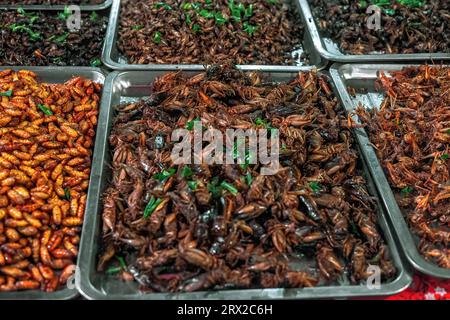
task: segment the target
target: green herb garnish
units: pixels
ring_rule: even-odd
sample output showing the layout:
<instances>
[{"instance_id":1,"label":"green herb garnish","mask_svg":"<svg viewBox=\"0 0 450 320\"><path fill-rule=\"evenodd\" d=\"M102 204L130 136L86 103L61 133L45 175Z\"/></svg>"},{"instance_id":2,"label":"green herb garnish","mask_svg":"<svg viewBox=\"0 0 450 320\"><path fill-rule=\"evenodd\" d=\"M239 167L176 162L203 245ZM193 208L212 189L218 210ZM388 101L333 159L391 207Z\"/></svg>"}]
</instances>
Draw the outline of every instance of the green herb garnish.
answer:
<instances>
[{"instance_id":1,"label":"green herb garnish","mask_svg":"<svg viewBox=\"0 0 450 320\"><path fill-rule=\"evenodd\" d=\"M424 6L424 2L420 0L397 0L397 2L403 5L411 7L420 7Z\"/></svg>"},{"instance_id":2,"label":"green herb garnish","mask_svg":"<svg viewBox=\"0 0 450 320\"><path fill-rule=\"evenodd\" d=\"M163 200L159 198L157 199L156 200L153 196L150 201L146 207L144 211L144 218L146 219L150 217L154 212L159 205L163 202Z\"/></svg>"},{"instance_id":3,"label":"green herb garnish","mask_svg":"<svg viewBox=\"0 0 450 320\"><path fill-rule=\"evenodd\" d=\"M190 3L184 3L181 8L184 10L188 10L192 9L192 4Z\"/></svg>"},{"instance_id":4,"label":"green herb garnish","mask_svg":"<svg viewBox=\"0 0 450 320\"><path fill-rule=\"evenodd\" d=\"M255 33L258 28L258 26L253 26L246 22L244 22L243 25L243 30L251 36Z\"/></svg>"},{"instance_id":5,"label":"green herb garnish","mask_svg":"<svg viewBox=\"0 0 450 320\"><path fill-rule=\"evenodd\" d=\"M160 173L157 174L153 176L153 179L160 180L158 181L163 182L167 180L171 177L176 173L176 169L174 168L170 168L169 171L164 170Z\"/></svg>"},{"instance_id":6,"label":"green herb garnish","mask_svg":"<svg viewBox=\"0 0 450 320\"><path fill-rule=\"evenodd\" d=\"M63 12L59 12L58 17L61 20L67 20L71 15L72 17L72 13L68 6L65 6L64 10Z\"/></svg>"},{"instance_id":7,"label":"green herb garnish","mask_svg":"<svg viewBox=\"0 0 450 320\"><path fill-rule=\"evenodd\" d=\"M195 32L197 32L201 30L201 26L197 24L195 24L192 26L192 30Z\"/></svg>"},{"instance_id":8,"label":"green herb garnish","mask_svg":"<svg viewBox=\"0 0 450 320\"><path fill-rule=\"evenodd\" d=\"M189 188L193 191L195 191L196 190L198 186L198 182L194 181L188 181L187 183Z\"/></svg>"},{"instance_id":9,"label":"green herb garnish","mask_svg":"<svg viewBox=\"0 0 450 320\"><path fill-rule=\"evenodd\" d=\"M220 186L224 189L228 191L234 195L235 196L240 192L232 185L224 181L223 181Z\"/></svg>"},{"instance_id":10,"label":"green herb garnish","mask_svg":"<svg viewBox=\"0 0 450 320\"><path fill-rule=\"evenodd\" d=\"M309 183L309 186L314 193L317 193L321 191L322 189L322 188L320 184L320 183L314 181Z\"/></svg>"},{"instance_id":11,"label":"green herb garnish","mask_svg":"<svg viewBox=\"0 0 450 320\"><path fill-rule=\"evenodd\" d=\"M97 58L98 59L94 59L91 63L91 66L97 68L95 67L99 67L103 64L102 63L101 59Z\"/></svg>"},{"instance_id":12,"label":"green herb garnish","mask_svg":"<svg viewBox=\"0 0 450 320\"><path fill-rule=\"evenodd\" d=\"M53 36L49 38L49 41L53 41L61 44L65 42L67 39L69 35L69 34L67 31L66 33L60 36L53 35Z\"/></svg>"},{"instance_id":13,"label":"green herb garnish","mask_svg":"<svg viewBox=\"0 0 450 320\"><path fill-rule=\"evenodd\" d=\"M443 154L441 157L442 160L446 160L449 159L450 155L449 157L449 154Z\"/></svg>"},{"instance_id":14,"label":"green herb garnish","mask_svg":"<svg viewBox=\"0 0 450 320\"><path fill-rule=\"evenodd\" d=\"M218 198L221 196L222 192L222 188L219 183L219 179L218 177L214 177L210 183L207 186L208 191L211 193L214 198Z\"/></svg>"},{"instance_id":15,"label":"green herb garnish","mask_svg":"<svg viewBox=\"0 0 450 320\"><path fill-rule=\"evenodd\" d=\"M401 192L403 195L407 195L413 192L415 190L411 187L405 187L405 188L401 190Z\"/></svg>"},{"instance_id":16,"label":"green herb garnish","mask_svg":"<svg viewBox=\"0 0 450 320\"><path fill-rule=\"evenodd\" d=\"M250 172L248 172L245 178L246 180L247 185L250 187L252 185L253 179L253 178Z\"/></svg>"},{"instance_id":17,"label":"green herb garnish","mask_svg":"<svg viewBox=\"0 0 450 320\"><path fill-rule=\"evenodd\" d=\"M52 116L53 114L53 112L49 108L42 104L39 104L37 105L40 110L46 115L48 116Z\"/></svg>"},{"instance_id":18,"label":"green herb garnish","mask_svg":"<svg viewBox=\"0 0 450 320\"><path fill-rule=\"evenodd\" d=\"M159 2L157 3L153 6L156 6L154 7L158 9L163 8L166 10L172 10L172 7L166 3L164 2Z\"/></svg>"},{"instance_id":19,"label":"green herb garnish","mask_svg":"<svg viewBox=\"0 0 450 320\"><path fill-rule=\"evenodd\" d=\"M13 93L13 90L7 90L9 91L1 92L0 91L0 96L11 97Z\"/></svg>"},{"instance_id":20,"label":"green herb garnish","mask_svg":"<svg viewBox=\"0 0 450 320\"><path fill-rule=\"evenodd\" d=\"M193 173L190 167L186 166L182 169L181 175L183 178L187 178L192 177Z\"/></svg>"},{"instance_id":21,"label":"green herb garnish","mask_svg":"<svg viewBox=\"0 0 450 320\"><path fill-rule=\"evenodd\" d=\"M91 17L89 17L92 22L94 22L98 20L98 14L94 11L93 11L90 16Z\"/></svg>"},{"instance_id":22,"label":"green herb garnish","mask_svg":"<svg viewBox=\"0 0 450 320\"><path fill-rule=\"evenodd\" d=\"M190 25L192 22L190 14L186 13L185 16L185 18L186 24Z\"/></svg>"},{"instance_id":23,"label":"green herb garnish","mask_svg":"<svg viewBox=\"0 0 450 320\"><path fill-rule=\"evenodd\" d=\"M119 262L120 266L123 270L127 270L127 265L124 258L119 256L116 256L116 258Z\"/></svg>"},{"instance_id":24,"label":"green herb garnish","mask_svg":"<svg viewBox=\"0 0 450 320\"><path fill-rule=\"evenodd\" d=\"M134 25L136 26L132 26L132 30L136 30L137 31L143 29L143 26L141 25Z\"/></svg>"},{"instance_id":25,"label":"green herb garnish","mask_svg":"<svg viewBox=\"0 0 450 320\"><path fill-rule=\"evenodd\" d=\"M111 275L115 275L121 272L122 270L122 268L120 267L116 267L112 266L108 268L105 272L106 274Z\"/></svg>"},{"instance_id":26,"label":"green herb garnish","mask_svg":"<svg viewBox=\"0 0 450 320\"><path fill-rule=\"evenodd\" d=\"M71 195L70 190L71 189L68 188L64 189L64 192L66 200L71 201Z\"/></svg>"},{"instance_id":27,"label":"green herb garnish","mask_svg":"<svg viewBox=\"0 0 450 320\"><path fill-rule=\"evenodd\" d=\"M186 129L189 131L193 131L196 123L201 122L201 119L199 118L197 118L193 120L188 122L186 126Z\"/></svg>"},{"instance_id":28,"label":"green herb garnish","mask_svg":"<svg viewBox=\"0 0 450 320\"><path fill-rule=\"evenodd\" d=\"M158 31L156 31L153 36L153 42L157 44L160 44L161 42L161 33Z\"/></svg>"},{"instance_id":29,"label":"green herb garnish","mask_svg":"<svg viewBox=\"0 0 450 320\"><path fill-rule=\"evenodd\" d=\"M217 12L215 15L215 22L218 24L223 24L229 21L224 17L223 18L222 12Z\"/></svg>"},{"instance_id":30,"label":"green herb garnish","mask_svg":"<svg viewBox=\"0 0 450 320\"><path fill-rule=\"evenodd\" d=\"M197 13L203 17L208 18L214 18L215 16L214 12L206 10L207 9L203 9L201 10Z\"/></svg>"}]
</instances>

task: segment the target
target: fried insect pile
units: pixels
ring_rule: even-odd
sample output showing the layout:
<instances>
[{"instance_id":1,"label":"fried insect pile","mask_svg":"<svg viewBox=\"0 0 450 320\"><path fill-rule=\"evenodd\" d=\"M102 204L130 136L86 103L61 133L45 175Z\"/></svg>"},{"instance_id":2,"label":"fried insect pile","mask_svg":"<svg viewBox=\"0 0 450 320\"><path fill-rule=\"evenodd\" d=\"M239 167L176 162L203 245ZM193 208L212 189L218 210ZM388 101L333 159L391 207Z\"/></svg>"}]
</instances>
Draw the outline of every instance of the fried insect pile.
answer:
<instances>
[{"instance_id":1,"label":"fried insect pile","mask_svg":"<svg viewBox=\"0 0 450 320\"><path fill-rule=\"evenodd\" d=\"M369 263L380 266L384 280L396 274L377 224L376 203L367 191L366 182L358 165L358 157L344 112L333 95L325 77L313 72L300 74L292 81L278 84L266 82L259 73L244 73L227 66L213 66L203 73L190 77L182 73L169 73L152 83L153 93L147 100L119 106L109 141L112 155L112 180L103 197L103 250L99 259L98 269L107 273L118 273L124 280L137 280L143 289L155 292L187 292L210 289L243 288L311 287L334 282L345 276L353 283L359 283L370 275L367 269ZM189 128L201 118L203 127L224 131L229 128L254 129L262 128L279 129L281 149L280 161L282 167L275 176L259 175L260 165L173 165L171 134L176 128Z\"/></svg>"},{"instance_id":2,"label":"fried insect pile","mask_svg":"<svg viewBox=\"0 0 450 320\"><path fill-rule=\"evenodd\" d=\"M32 5L39 4L46 5L57 4L61 5L62 4L66 5L68 1L62 0L0 0L0 4L13 4ZM105 0L71 0L70 3L73 4L101 4L105 2Z\"/></svg>"},{"instance_id":3,"label":"fried insect pile","mask_svg":"<svg viewBox=\"0 0 450 320\"><path fill-rule=\"evenodd\" d=\"M367 110L361 107L357 110L358 117L366 124L372 142L396 195L397 200L412 229L420 238L419 249L424 256L444 268L450 268L449 242L450 238L450 132L450 68L422 66L406 68L402 71L390 72L393 77L388 77L382 72L379 77L379 85L387 96L379 110Z\"/></svg>"},{"instance_id":4,"label":"fried insect pile","mask_svg":"<svg viewBox=\"0 0 450 320\"><path fill-rule=\"evenodd\" d=\"M10 4L31 5L67 5L68 2L64 0L0 0L0 4ZM86 4L95 5L104 3L107 0L71 0L70 3L73 4L79 4L84 5Z\"/></svg>"},{"instance_id":5,"label":"fried insect pile","mask_svg":"<svg viewBox=\"0 0 450 320\"><path fill-rule=\"evenodd\" d=\"M35 74L29 71L14 72L10 70L0 72L0 292L34 289L39 289L49 292L55 291L67 281L74 271L84 214L90 173L91 159L97 121L100 85L84 78L75 78L64 84L50 84L39 82Z\"/></svg>"},{"instance_id":6,"label":"fried insect pile","mask_svg":"<svg viewBox=\"0 0 450 320\"><path fill-rule=\"evenodd\" d=\"M1 31L0 44L0 65L7 66L88 66L97 67L101 65L100 58L108 19L95 12L89 13L81 12L81 30L73 32L67 28L67 20L71 15L70 9L59 12L53 11L25 11L20 9L16 11L7 10L0 12L0 27Z\"/></svg>"},{"instance_id":7,"label":"fried insect pile","mask_svg":"<svg viewBox=\"0 0 450 320\"><path fill-rule=\"evenodd\" d=\"M394 54L430 53L450 53L450 2L446 0L386 0L366 1L332 0L309 0L313 14L323 35L332 38L337 44L342 52L356 55L377 53ZM367 27L369 20L373 15L367 13L368 7L375 4L380 8L380 30L372 30Z\"/></svg>"},{"instance_id":8,"label":"fried insect pile","mask_svg":"<svg viewBox=\"0 0 450 320\"><path fill-rule=\"evenodd\" d=\"M123 0L121 10L118 44L119 51L133 64L183 64L191 64L220 63L226 59L233 59L236 64L254 64L295 65L298 57L293 57L292 52L299 49L303 35L303 28L292 6L283 1L227 0L188 2L180 0L169 0L164 2L143 0Z\"/></svg>"}]
</instances>

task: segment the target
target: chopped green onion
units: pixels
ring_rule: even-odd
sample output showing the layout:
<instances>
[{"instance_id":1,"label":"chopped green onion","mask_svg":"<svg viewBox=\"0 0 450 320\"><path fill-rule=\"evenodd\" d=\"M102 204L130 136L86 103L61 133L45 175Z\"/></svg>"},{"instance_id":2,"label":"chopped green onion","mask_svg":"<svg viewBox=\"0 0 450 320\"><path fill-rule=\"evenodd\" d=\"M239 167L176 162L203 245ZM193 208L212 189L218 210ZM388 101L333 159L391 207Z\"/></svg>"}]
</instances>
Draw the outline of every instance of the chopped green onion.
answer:
<instances>
[{"instance_id":1,"label":"chopped green onion","mask_svg":"<svg viewBox=\"0 0 450 320\"><path fill-rule=\"evenodd\" d=\"M119 256L116 256L116 258L119 262L120 265L122 269L126 271L127 269L127 265L124 258Z\"/></svg>"},{"instance_id":2,"label":"chopped green onion","mask_svg":"<svg viewBox=\"0 0 450 320\"><path fill-rule=\"evenodd\" d=\"M13 93L13 90L7 90L9 91L1 92L0 91L0 96L2 96L11 97Z\"/></svg>"},{"instance_id":3,"label":"chopped green onion","mask_svg":"<svg viewBox=\"0 0 450 320\"><path fill-rule=\"evenodd\" d=\"M65 6L64 11L59 13L58 16L59 19L62 20L67 20L72 14L72 13L68 6Z\"/></svg>"},{"instance_id":4,"label":"chopped green onion","mask_svg":"<svg viewBox=\"0 0 450 320\"><path fill-rule=\"evenodd\" d=\"M245 8L244 16L247 17L251 17L253 14L253 4L250 4L246 10Z\"/></svg>"},{"instance_id":5,"label":"chopped green onion","mask_svg":"<svg viewBox=\"0 0 450 320\"><path fill-rule=\"evenodd\" d=\"M174 168L170 168L169 171L164 170L160 173L157 174L153 176L153 179L160 180L158 181L163 182L165 181L171 177L176 173L176 169Z\"/></svg>"},{"instance_id":6,"label":"chopped green onion","mask_svg":"<svg viewBox=\"0 0 450 320\"><path fill-rule=\"evenodd\" d=\"M39 17L36 15L35 16L31 16L29 19L29 24L33 24L37 21Z\"/></svg>"},{"instance_id":7,"label":"chopped green onion","mask_svg":"<svg viewBox=\"0 0 450 320\"><path fill-rule=\"evenodd\" d=\"M253 178L250 172L248 172L246 176L246 182L249 187L252 185L253 179Z\"/></svg>"},{"instance_id":8,"label":"chopped green onion","mask_svg":"<svg viewBox=\"0 0 450 320\"><path fill-rule=\"evenodd\" d=\"M153 38L153 42L157 44L160 44L161 40L161 33L158 31L154 33Z\"/></svg>"},{"instance_id":9,"label":"chopped green onion","mask_svg":"<svg viewBox=\"0 0 450 320\"><path fill-rule=\"evenodd\" d=\"M101 59L97 58L98 59L94 59L91 63L91 66L97 68L95 67L99 67L103 64L102 63Z\"/></svg>"},{"instance_id":10,"label":"chopped green onion","mask_svg":"<svg viewBox=\"0 0 450 320\"><path fill-rule=\"evenodd\" d=\"M192 26L192 30L196 32L201 30L201 26L197 24L195 24Z\"/></svg>"},{"instance_id":11,"label":"chopped green onion","mask_svg":"<svg viewBox=\"0 0 450 320\"><path fill-rule=\"evenodd\" d=\"M228 190L231 193L235 196L240 192L232 185L224 181L225 182L222 182L220 186L224 189Z\"/></svg>"},{"instance_id":12,"label":"chopped green onion","mask_svg":"<svg viewBox=\"0 0 450 320\"><path fill-rule=\"evenodd\" d=\"M248 23L249 22L244 22L243 25L243 30L251 36L255 33L258 28L258 26L253 26Z\"/></svg>"},{"instance_id":13,"label":"chopped green onion","mask_svg":"<svg viewBox=\"0 0 450 320\"><path fill-rule=\"evenodd\" d=\"M121 267L116 267L112 266L108 268L105 273L109 275L114 275L119 273L123 270L122 269Z\"/></svg>"},{"instance_id":14,"label":"chopped green onion","mask_svg":"<svg viewBox=\"0 0 450 320\"><path fill-rule=\"evenodd\" d=\"M397 0L397 2L403 5L411 7L420 7L424 6L424 2L420 0Z\"/></svg>"},{"instance_id":15,"label":"chopped green onion","mask_svg":"<svg viewBox=\"0 0 450 320\"><path fill-rule=\"evenodd\" d=\"M39 108L44 114L49 116L53 115L53 112L49 108L42 104L39 104L37 105Z\"/></svg>"},{"instance_id":16,"label":"chopped green onion","mask_svg":"<svg viewBox=\"0 0 450 320\"><path fill-rule=\"evenodd\" d=\"M155 199L153 196L150 201L146 207L144 211L144 218L146 219L150 217L154 212L158 206L162 203L163 200L158 198L159 199Z\"/></svg>"},{"instance_id":17,"label":"chopped green onion","mask_svg":"<svg viewBox=\"0 0 450 320\"><path fill-rule=\"evenodd\" d=\"M64 192L66 200L70 201L71 199L71 195L70 190L71 189L67 188L63 190L65 191Z\"/></svg>"},{"instance_id":18,"label":"chopped green onion","mask_svg":"<svg viewBox=\"0 0 450 320\"><path fill-rule=\"evenodd\" d=\"M193 191L195 191L196 190L198 186L198 182L194 181L188 181L187 183L189 188Z\"/></svg>"},{"instance_id":19,"label":"chopped green onion","mask_svg":"<svg viewBox=\"0 0 450 320\"><path fill-rule=\"evenodd\" d=\"M160 8L164 8L166 10L172 10L172 7L166 3L164 2L159 2L155 4L155 8L159 9Z\"/></svg>"},{"instance_id":20,"label":"chopped green onion","mask_svg":"<svg viewBox=\"0 0 450 320\"><path fill-rule=\"evenodd\" d=\"M93 22L97 21L98 17L98 14L94 11L93 11L90 16L90 20Z\"/></svg>"},{"instance_id":21,"label":"chopped green onion","mask_svg":"<svg viewBox=\"0 0 450 320\"><path fill-rule=\"evenodd\" d=\"M55 36L55 35L49 38L50 41L54 41L53 40L58 43L64 43L67 39L69 35L69 34L67 31L66 33L60 36Z\"/></svg>"},{"instance_id":22,"label":"chopped green onion","mask_svg":"<svg viewBox=\"0 0 450 320\"><path fill-rule=\"evenodd\" d=\"M221 196L222 190L221 186L219 184L219 179L218 177L214 177L211 182L207 186L208 191L211 193L214 198L218 198Z\"/></svg>"},{"instance_id":23,"label":"chopped green onion","mask_svg":"<svg viewBox=\"0 0 450 320\"><path fill-rule=\"evenodd\" d=\"M184 10L188 10L192 9L192 4L190 3L185 3L182 5L182 9Z\"/></svg>"},{"instance_id":24,"label":"chopped green onion","mask_svg":"<svg viewBox=\"0 0 450 320\"><path fill-rule=\"evenodd\" d=\"M199 11L198 14L206 18L214 18L215 16L216 15L212 12L205 9L203 9Z\"/></svg>"},{"instance_id":25,"label":"chopped green onion","mask_svg":"<svg viewBox=\"0 0 450 320\"><path fill-rule=\"evenodd\" d=\"M186 24L190 25L192 22L190 14L186 13L185 16L185 18Z\"/></svg>"},{"instance_id":26,"label":"chopped green onion","mask_svg":"<svg viewBox=\"0 0 450 320\"><path fill-rule=\"evenodd\" d=\"M414 190L414 189L410 187L407 187L403 189L402 188L401 192L403 195L407 195L413 192Z\"/></svg>"},{"instance_id":27,"label":"chopped green onion","mask_svg":"<svg viewBox=\"0 0 450 320\"><path fill-rule=\"evenodd\" d=\"M192 176L193 174L193 173L190 167L186 166L182 169L181 176L184 178L188 178Z\"/></svg>"},{"instance_id":28,"label":"chopped green onion","mask_svg":"<svg viewBox=\"0 0 450 320\"><path fill-rule=\"evenodd\" d=\"M136 30L137 31L143 29L143 26L141 25L136 25L132 27L132 30Z\"/></svg>"},{"instance_id":29,"label":"chopped green onion","mask_svg":"<svg viewBox=\"0 0 450 320\"><path fill-rule=\"evenodd\" d=\"M443 154L441 157L442 160L446 160L449 159L449 154Z\"/></svg>"},{"instance_id":30,"label":"chopped green onion","mask_svg":"<svg viewBox=\"0 0 450 320\"><path fill-rule=\"evenodd\" d=\"M228 21L224 16L223 18L222 12L217 12L214 17L215 18L215 22L218 24L223 24L227 22Z\"/></svg>"},{"instance_id":31,"label":"chopped green onion","mask_svg":"<svg viewBox=\"0 0 450 320\"><path fill-rule=\"evenodd\" d=\"M309 183L309 187L310 187L312 191L316 193L321 191L322 188L321 185L317 182L314 181Z\"/></svg>"},{"instance_id":32,"label":"chopped green onion","mask_svg":"<svg viewBox=\"0 0 450 320\"><path fill-rule=\"evenodd\" d=\"M194 121L189 121L186 126L186 128L189 132L190 131L194 130L195 124L201 121L200 117L193 120Z\"/></svg>"}]
</instances>

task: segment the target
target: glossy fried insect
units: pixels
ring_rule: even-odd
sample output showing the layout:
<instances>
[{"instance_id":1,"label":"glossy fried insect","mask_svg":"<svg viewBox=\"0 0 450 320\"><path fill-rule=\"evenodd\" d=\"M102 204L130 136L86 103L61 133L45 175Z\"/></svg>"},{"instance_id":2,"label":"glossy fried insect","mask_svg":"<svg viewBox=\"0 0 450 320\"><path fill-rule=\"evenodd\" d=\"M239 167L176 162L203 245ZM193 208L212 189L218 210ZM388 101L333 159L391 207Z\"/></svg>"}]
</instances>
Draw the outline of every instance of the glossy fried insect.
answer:
<instances>
[{"instance_id":1,"label":"glossy fried insect","mask_svg":"<svg viewBox=\"0 0 450 320\"><path fill-rule=\"evenodd\" d=\"M81 78L75 78L64 84L51 84L40 82L33 72L24 70L20 71L5 70L0 72L0 93L8 92L0 96L0 119L4 119L0 139L0 176L1 180L0 205L0 278L8 277L8 283L0 286L0 291L35 290L40 289L47 292L52 292L63 286L71 274L68 267L74 265L78 252L79 236L86 205L86 195L89 178L93 141L96 126L83 109L79 112L72 110L81 105L90 105L90 112L98 110L100 87L89 80ZM65 149L73 147L78 151L68 154ZM74 176L81 179L77 184L72 183ZM68 139L57 139L62 134L66 134ZM67 97L63 103L58 103L62 97ZM75 87L78 93L76 97L72 92ZM84 119L80 123L77 119Z\"/></svg>"}]
</instances>

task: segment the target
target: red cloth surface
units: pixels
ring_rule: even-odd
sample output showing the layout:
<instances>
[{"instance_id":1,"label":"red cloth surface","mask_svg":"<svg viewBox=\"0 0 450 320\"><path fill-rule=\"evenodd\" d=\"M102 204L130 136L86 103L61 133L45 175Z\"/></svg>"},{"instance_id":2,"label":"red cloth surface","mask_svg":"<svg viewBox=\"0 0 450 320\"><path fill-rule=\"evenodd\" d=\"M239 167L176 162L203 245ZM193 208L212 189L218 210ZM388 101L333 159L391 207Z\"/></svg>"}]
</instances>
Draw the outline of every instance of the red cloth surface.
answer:
<instances>
[{"instance_id":1,"label":"red cloth surface","mask_svg":"<svg viewBox=\"0 0 450 320\"><path fill-rule=\"evenodd\" d=\"M385 300L450 300L450 280L440 280L434 279L430 277L417 275L414 277L414 281L410 288L403 292L397 295L388 298Z\"/></svg>"}]
</instances>

